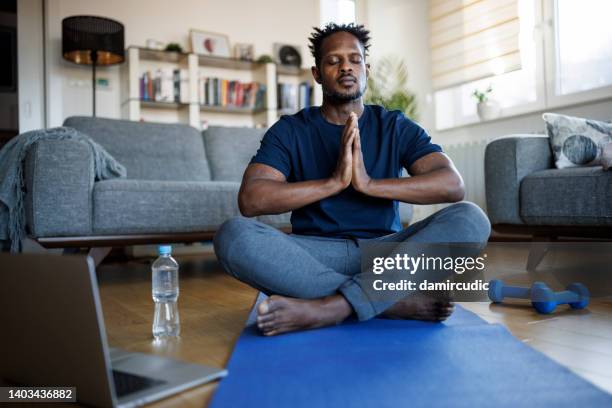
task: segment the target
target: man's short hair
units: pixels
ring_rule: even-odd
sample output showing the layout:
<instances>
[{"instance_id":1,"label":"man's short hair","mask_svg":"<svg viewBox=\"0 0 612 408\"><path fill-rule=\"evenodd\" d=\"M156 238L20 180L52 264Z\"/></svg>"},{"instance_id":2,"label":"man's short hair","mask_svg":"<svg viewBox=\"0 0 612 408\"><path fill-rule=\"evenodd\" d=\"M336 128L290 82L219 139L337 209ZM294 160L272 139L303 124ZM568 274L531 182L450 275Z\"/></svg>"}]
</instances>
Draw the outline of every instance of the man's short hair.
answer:
<instances>
[{"instance_id":1,"label":"man's short hair","mask_svg":"<svg viewBox=\"0 0 612 408\"><path fill-rule=\"evenodd\" d=\"M367 52L370 46L369 42L370 40L369 31L364 28L364 25L356 25L355 23L343 24L338 25L338 24L331 22L326 25L323 29L317 27L313 27L314 31L309 38L310 44L309 46L311 53L315 60L315 65L319 68L322 57L321 52L321 47L324 40L332 34L343 31L354 35L360 42L364 50L364 57L367 56Z\"/></svg>"}]
</instances>

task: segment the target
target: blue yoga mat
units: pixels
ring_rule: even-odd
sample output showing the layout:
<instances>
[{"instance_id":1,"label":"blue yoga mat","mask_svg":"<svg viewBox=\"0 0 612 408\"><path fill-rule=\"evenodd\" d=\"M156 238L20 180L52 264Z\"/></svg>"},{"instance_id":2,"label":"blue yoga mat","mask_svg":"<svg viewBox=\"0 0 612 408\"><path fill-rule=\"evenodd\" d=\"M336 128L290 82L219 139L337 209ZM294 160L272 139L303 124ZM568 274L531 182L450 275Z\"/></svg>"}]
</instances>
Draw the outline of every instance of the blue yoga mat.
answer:
<instances>
[{"instance_id":1,"label":"blue yoga mat","mask_svg":"<svg viewBox=\"0 0 612 408\"><path fill-rule=\"evenodd\" d=\"M214 408L237 407L438 407L522 406L591 407L612 406L612 397L557 363L514 338L503 326L490 324L463 308L457 307L455 313L444 323L375 319L365 322L349 322L338 326L271 337L263 337L253 325L245 328L236 345L228 365L229 376L222 380L210 406Z\"/></svg>"}]
</instances>

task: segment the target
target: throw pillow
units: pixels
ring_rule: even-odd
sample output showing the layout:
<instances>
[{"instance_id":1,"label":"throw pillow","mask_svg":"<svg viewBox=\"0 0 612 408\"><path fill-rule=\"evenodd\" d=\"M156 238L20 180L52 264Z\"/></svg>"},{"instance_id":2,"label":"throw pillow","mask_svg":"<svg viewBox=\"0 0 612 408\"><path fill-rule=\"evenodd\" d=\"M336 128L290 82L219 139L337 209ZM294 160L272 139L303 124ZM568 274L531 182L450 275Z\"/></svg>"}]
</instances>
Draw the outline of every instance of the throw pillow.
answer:
<instances>
[{"instance_id":1,"label":"throw pillow","mask_svg":"<svg viewBox=\"0 0 612 408\"><path fill-rule=\"evenodd\" d=\"M601 157L602 166L604 170L608 170L612 169L612 143L607 143L609 144L604 145L602 151L602 159Z\"/></svg>"},{"instance_id":2,"label":"throw pillow","mask_svg":"<svg viewBox=\"0 0 612 408\"><path fill-rule=\"evenodd\" d=\"M604 122L550 113L544 113L543 118L546 124L546 130L549 138L555 161L556 167L560 169L570 167L601 165L603 148L606 144L612 142L612 124Z\"/></svg>"}]
</instances>

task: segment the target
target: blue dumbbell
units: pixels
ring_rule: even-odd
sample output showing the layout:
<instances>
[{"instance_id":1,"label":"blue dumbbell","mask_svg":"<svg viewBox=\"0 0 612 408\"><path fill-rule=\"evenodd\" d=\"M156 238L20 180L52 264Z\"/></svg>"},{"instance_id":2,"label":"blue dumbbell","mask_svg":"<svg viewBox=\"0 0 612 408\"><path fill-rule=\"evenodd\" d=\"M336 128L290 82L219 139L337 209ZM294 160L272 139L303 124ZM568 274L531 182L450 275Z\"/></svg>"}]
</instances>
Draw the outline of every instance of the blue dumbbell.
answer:
<instances>
[{"instance_id":1,"label":"blue dumbbell","mask_svg":"<svg viewBox=\"0 0 612 408\"><path fill-rule=\"evenodd\" d=\"M589 293L587 288L583 285L579 283L574 283L568 286L565 291L555 293L544 282L535 282L531 288L523 288L519 287L505 286L501 280L491 280L489 284L488 297L495 303L499 303L506 297L527 299L531 299L532 305L539 313L546 314L550 313L555 310L556 306L560 304L568 304L574 309L583 309L589 304Z\"/></svg>"},{"instance_id":2,"label":"blue dumbbell","mask_svg":"<svg viewBox=\"0 0 612 408\"><path fill-rule=\"evenodd\" d=\"M488 296L492 302L497 303L502 302L505 297L526 299L530 299L530 289L526 288L507 286L500 280L495 279L489 282Z\"/></svg>"},{"instance_id":3,"label":"blue dumbbell","mask_svg":"<svg viewBox=\"0 0 612 408\"><path fill-rule=\"evenodd\" d=\"M533 307L540 313L545 314L553 312L558 304L567 304L574 309L583 309L589 305L589 291L585 286L579 283L573 283L568 286L565 291L558 292L554 292L541 282L535 282L531 289L531 298Z\"/></svg>"}]
</instances>

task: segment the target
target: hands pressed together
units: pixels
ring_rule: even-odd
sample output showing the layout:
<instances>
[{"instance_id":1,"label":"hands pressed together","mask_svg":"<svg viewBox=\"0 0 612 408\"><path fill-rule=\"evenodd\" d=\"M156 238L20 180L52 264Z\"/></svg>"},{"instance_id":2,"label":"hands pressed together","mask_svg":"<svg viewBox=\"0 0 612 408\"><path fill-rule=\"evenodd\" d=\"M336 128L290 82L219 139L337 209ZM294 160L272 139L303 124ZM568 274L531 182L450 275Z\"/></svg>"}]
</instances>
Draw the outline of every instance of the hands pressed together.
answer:
<instances>
[{"instance_id":1,"label":"hands pressed together","mask_svg":"<svg viewBox=\"0 0 612 408\"><path fill-rule=\"evenodd\" d=\"M342 134L341 141L340 152L336 168L331 178L340 184L342 191L351 184L355 190L366 194L372 180L367 173L364 163L360 140L360 135L358 125L358 116L352 111L347 121Z\"/></svg>"}]
</instances>

